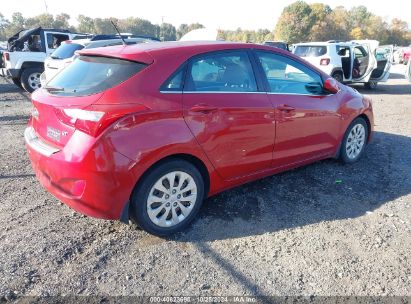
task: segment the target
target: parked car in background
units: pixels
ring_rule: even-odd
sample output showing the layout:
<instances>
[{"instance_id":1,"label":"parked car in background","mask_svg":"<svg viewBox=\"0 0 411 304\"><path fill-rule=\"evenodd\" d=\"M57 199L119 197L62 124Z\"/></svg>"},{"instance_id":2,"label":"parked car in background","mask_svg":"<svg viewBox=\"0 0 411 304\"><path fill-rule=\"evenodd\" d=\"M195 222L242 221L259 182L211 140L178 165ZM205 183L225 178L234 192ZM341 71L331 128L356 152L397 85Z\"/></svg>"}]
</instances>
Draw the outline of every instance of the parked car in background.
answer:
<instances>
[{"instance_id":1,"label":"parked car in background","mask_svg":"<svg viewBox=\"0 0 411 304\"><path fill-rule=\"evenodd\" d=\"M7 42L0 42L0 67L4 66L3 65L3 52L7 50Z\"/></svg>"},{"instance_id":2,"label":"parked car in background","mask_svg":"<svg viewBox=\"0 0 411 304\"><path fill-rule=\"evenodd\" d=\"M266 45L279 48L284 50L291 51L288 43L281 41L266 41L262 43L264 44L262 45Z\"/></svg>"},{"instance_id":3,"label":"parked car in background","mask_svg":"<svg viewBox=\"0 0 411 304\"><path fill-rule=\"evenodd\" d=\"M396 63L402 63L402 48L397 46L398 47L394 47L393 52L393 62Z\"/></svg>"},{"instance_id":4,"label":"parked car in background","mask_svg":"<svg viewBox=\"0 0 411 304\"><path fill-rule=\"evenodd\" d=\"M91 41L106 40L115 39L119 39L120 37L125 39L134 38L141 38L160 42L160 39L157 38L152 36L146 35L135 35L131 33L120 33L120 35L118 34L80 34L74 37L73 40L85 39L89 39Z\"/></svg>"},{"instance_id":5,"label":"parked car in background","mask_svg":"<svg viewBox=\"0 0 411 304\"><path fill-rule=\"evenodd\" d=\"M25 89L26 91L31 92L40 87L40 76L44 69L44 61L46 57L59 47L63 41L74 38L79 33L73 33L67 30L51 29L39 28L20 31L8 39L7 51L3 51L3 55L2 66L0 70L0 76L11 78L16 85Z\"/></svg>"},{"instance_id":6,"label":"parked car in background","mask_svg":"<svg viewBox=\"0 0 411 304\"><path fill-rule=\"evenodd\" d=\"M64 42L48 57L46 59L44 63L44 72L41 76L41 82L43 86L47 81L51 79L60 71L74 60L75 56L75 52L82 49L90 49L94 48L110 46L119 45L124 42L116 36L113 35L113 37L104 37L109 39L108 40L90 39L68 40ZM125 40L127 44L131 44L152 42L156 42L158 41L146 38L129 38Z\"/></svg>"},{"instance_id":7,"label":"parked car in background","mask_svg":"<svg viewBox=\"0 0 411 304\"><path fill-rule=\"evenodd\" d=\"M411 54L411 47L405 47L407 48L403 48L402 57L402 62L405 66L410 60Z\"/></svg>"},{"instance_id":8,"label":"parked car in background","mask_svg":"<svg viewBox=\"0 0 411 304\"><path fill-rule=\"evenodd\" d=\"M37 177L45 188L69 206L89 216L128 222L130 218L149 233L164 236L182 230L193 220L205 198L229 188L266 176L322 159L336 157L347 163L356 162L364 152L373 130L373 113L370 99L343 85L302 59L278 48L247 43L205 42L163 42L80 50L77 58L43 87L32 94L33 113L24 134L30 159Z\"/></svg>"},{"instance_id":9,"label":"parked car in background","mask_svg":"<svg viewBox=\"0 0 411 304\"><path fill-rule=\"evenodd\" d=\"M409 60L407 66L405 74L406 79L411 82L411 60Z\"/></svg>"},{"instance_id":10,"label":"parked car in background","mask_svg":"<svg viewBox=\"0 0 411 304\"><path fill-rule=\"evenodd\" d=\"M342 42L335 41L327 42L319 42L299 43L294 45L293 53L303 58L333 77L341 83L364 83L366 88L375 88L378 82L382 82L387 81L392 61L393 46L379 46L379 42L374 40Z\"/></svg>"}]
</instances>

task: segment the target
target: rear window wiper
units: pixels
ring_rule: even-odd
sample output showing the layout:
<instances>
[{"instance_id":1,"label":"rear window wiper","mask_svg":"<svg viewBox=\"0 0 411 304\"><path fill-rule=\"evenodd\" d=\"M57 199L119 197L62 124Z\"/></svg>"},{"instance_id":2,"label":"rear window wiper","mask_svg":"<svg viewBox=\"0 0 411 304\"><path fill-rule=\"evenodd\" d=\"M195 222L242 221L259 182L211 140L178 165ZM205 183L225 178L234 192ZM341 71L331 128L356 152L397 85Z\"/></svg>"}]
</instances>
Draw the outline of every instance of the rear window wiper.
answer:
<instances>
[{"instance_id":1,"label":"rear window wiper","mask_svg":"<svg viewBox=\"0 0 411 304\"><path fill-rule=\"evenodd\" d=\"M64 59L58 56L55 56L51 55L50 57L53 59Z\"/></svg>"}]
</instances>

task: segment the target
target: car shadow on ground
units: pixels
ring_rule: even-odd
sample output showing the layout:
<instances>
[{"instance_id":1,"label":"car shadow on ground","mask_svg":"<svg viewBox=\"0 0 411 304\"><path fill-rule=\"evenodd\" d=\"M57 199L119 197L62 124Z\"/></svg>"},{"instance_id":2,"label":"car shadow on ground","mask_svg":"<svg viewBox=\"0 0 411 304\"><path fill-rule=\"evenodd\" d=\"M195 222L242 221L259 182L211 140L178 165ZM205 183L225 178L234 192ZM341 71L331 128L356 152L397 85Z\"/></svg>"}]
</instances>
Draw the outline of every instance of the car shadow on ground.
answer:
<instances>
[{"instance_id":1,"label":"car shadow on ground","mask_svg":"<svg viewBox=\"0 0 411 304\"><path fill-rule=\"evenodd\" d=\"M20 93L24 92L24 90L12 83L7 80L7 82L6 84L2 83L0 85L0 92L3 93Z\"/></svg>"},{"instance_id":2,"label":"car shadow on ground","mask_svg":"<svg viewBox=\"0 0 411 304\"><path fill-rule=\"evenodd\" d=\"M392 79L405 79L405 77L404 73L400 74L402 73L390 73L390 74L389 78Z\"/></svg>"},{"instance_id":3,"label":"car shadow on ground","mask_svg":"<svg viewBox=\"0 0 411 304\"><path fill-rule=\"evenodd\" d=\"M365 154L359 162L351 165L344 165L335 160L326 160L304 167L265 178L222 193L206 200L201 210L199 218L187 231L172 238L176 241L189 242L201 242L244 237L278 231L323 222L350 219L362 216L377 209L385 203L407 194L411 193L411 154L404 156L403 151L411 151L411 137L402 136L388 133L376 132L372 143L368 146Z\"/></svg>"},{"instance_id":4,"label":"car shadow on ground","mask_svg":"<svg viewBox=\"0 0 411 304\"><path fill-rule=\"evenodd\" d=\"M0 83L0 94L11 93L16 93L20 94L23 98L29 101L30 101L30 94L7 79L3 79L5 80L5 83ZM7 101L9 100L5 100L3 101ZM1 98L0 101L2 101Z\"/></svg>"},{"instance_id":5,"label":"car shadow on ground","mask_svg":"<svg viewBox=\"0 0 411 304\"><path fill-rule=\"evenodd\" d=\"M357 90L362 94L369 95L407 95L411 94L411 84L405 78L404 74L391 73L389 78L399 80L396 84L389 84L382 82L378 83L377 87L374 89L367 89L361 84L351 84L349 85ZM405 82L401 82L402 79Z\"/></svg>"}]
</instances>

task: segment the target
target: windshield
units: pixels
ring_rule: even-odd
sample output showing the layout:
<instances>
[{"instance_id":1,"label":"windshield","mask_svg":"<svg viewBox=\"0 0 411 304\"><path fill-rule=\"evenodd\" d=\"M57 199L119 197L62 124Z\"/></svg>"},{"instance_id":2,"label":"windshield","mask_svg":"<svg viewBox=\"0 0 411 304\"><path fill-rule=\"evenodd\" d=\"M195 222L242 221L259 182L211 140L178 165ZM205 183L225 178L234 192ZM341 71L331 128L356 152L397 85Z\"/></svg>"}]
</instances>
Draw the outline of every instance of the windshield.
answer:
<instances>
[{"instance_id":1,"label":"windshield","mask_svg":"<svg viewBox=\"0 0 411 304\"><path fill-rule=\"evenodd\" d=\"M52 79L45 88L52 94L63 96L81 96L95 94L108 89L126 80L143 69L147 65L139 63L120 59L94 56L80 56Z\"/></svg>"},{"instance_id":2,"label":"windshield","mask_svg":"<svg viewBox=\"0 0 411 304\"><path fill-rule=\"evenodd\" d=\"M327 47L325 46L315 46L303 45L299 45L298 47L297 45L294 51L294 54L301 57L318 57L326 54L327 52Z\"/></svg>"},{"instance_id":3,"label":"windshield","mask_svg":"<svg viewBox=\"0 0 411 304\"><path fill-rule=\"evenodd\" d=\"M75 43L63 43L52 53L51 58L56 59L65 59L69 58L73 56L75 51L80 50L85 47L83 45Z\"/></svg>"}]
</instances>

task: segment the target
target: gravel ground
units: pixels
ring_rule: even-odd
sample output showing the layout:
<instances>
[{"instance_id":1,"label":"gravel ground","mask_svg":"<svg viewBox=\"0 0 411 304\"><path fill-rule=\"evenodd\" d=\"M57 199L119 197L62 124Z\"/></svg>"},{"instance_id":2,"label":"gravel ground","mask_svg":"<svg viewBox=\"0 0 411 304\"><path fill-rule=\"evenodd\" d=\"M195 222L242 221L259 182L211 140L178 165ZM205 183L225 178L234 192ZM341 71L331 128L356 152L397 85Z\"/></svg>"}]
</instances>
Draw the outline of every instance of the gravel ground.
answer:
<instances>
[{"instance_id":1,"label":"gravel ground","mask_svg":"<svg viewBox=\"0 0 411 304\"><path fill-rule=\"evenodd\" d=\"M60 295L263 295L366 295L373 296L388 295L411 296L411 85L403 77L404 66L394 66L389 83L381 84L374 92L358 89L364 93L372 93L375 114L376 130L373 142L369 145L365 155L357 164L345 166L333 160L328 160L251 183L206 200L199 217L186 232L168 239L154 237L130 225L84 217L74 212L43 190L33 174L24 146L23 133L31 108L28 95L4 79L0 79L0 300L28 295L35 296Z\"/></svg>"}]
</instances>

